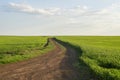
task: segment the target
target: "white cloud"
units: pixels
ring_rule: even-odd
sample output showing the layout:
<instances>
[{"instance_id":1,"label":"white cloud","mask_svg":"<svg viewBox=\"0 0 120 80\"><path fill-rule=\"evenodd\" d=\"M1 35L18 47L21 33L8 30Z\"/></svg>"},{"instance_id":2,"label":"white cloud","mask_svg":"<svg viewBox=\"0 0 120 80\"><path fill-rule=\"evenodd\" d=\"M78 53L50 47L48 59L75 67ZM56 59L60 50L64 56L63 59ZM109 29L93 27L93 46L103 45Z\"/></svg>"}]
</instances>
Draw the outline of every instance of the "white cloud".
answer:
<instances>
[{"instance_id":1,"label":"white cloud","mask_svg":"<svg viewBox=\"0 0 120 80\"><path fill-rule=\"evenodd\" d=\"M112 4L112 5L105 8L100 9L96 10L93 9L86 6L79 6L71 8L64 9L58 8L50 8L46 9L42 8L38 9L34 8L33 7L29 5L23 4L10 3L8 8L14 12L19 12L32 14L45 15L49 15L52 17L48 17L50 18L44 16L43 15L42 20L41 19L42 18L38 18L38 22L37 23L35 18L34 21L35 21L34 23L38 25L36 26L44 26L39 28L40 27L34 28L35 27L24 29L26 30L31 29L31 32L29 33L33 33L34 31L39 33L40 32L44 34L63 34L73 35L72 34L78 35L82 34L80 35L120 35L120 22L119 24L120 18L120 8L119 4ZM40 20L43 22L39 23ZM53 16L50 15L55 15ZM40 29L43 28L45 29ZM32 17L31 19L33 19ZM44 21L43 20L44 17Z\"/></svg>"},{"instance_id":2,"label":"white cloud","mask_svg":"<svg viewBox=\"0 0 120 80\"><path fill-rule=\"evenodd\" d=\"M77 26L78 27L76 31L79 30L78 34L79 33L80 33L84 35L84 34L99 35L120 35L120 32L117 30L120 30L120 22L119 24L120 18L120 5L118 4L112 4L111 6L97 10L90 9L88 8L83 10L85 10L83 14L77 14L73 16L72 17L71 19L70 17L67 23L69 22L69 26L71 26L74 28L70 30L75 30L73 29ZM72 24L74 25L71 25Z\"/></svg>"},{"instance_id":3,"label":"white cloud","mask_svg":"<svg viewBox=\"0 0 120 80\"><path fill-rule=\"evenodd\" d=\"M111 14L116 13L120 13L120 5L118 4L112 4L112 5L106 8L104 8L97 12L99 14Z\"/></svg>"},{"instance_id":4,"label":"white cloud","mask_svg":"<svg viewBox=\"0 0 120 80\"><path fill-rule=\"evenodd\" d=\"M105 17L109 16L113 17L117 16L115 17L120 17L120 5L118 4L113 4L110 6L109 7L97 10L92 10L94 9L87 7L89 6L81 6L79 5L75 7L71 8L66 8L68 9L64 8L65 9L57 8L46 8L48 9L40 8L35 8L30 5L25 4L9 3L8 7L9 11L18 12L33 14L46 15L56 15L63 16L67 17L65 16L69 17L69 20L72 16L73 18L77 17L86 16L91 17L95 17L96 15L97 19L99 17Z\"/></svg>"},{"instance_id":5,"label":"white cloud","mask_svg":"<svg viewBox=\"0 0 120 80\"><path fill-rule=\"evenodd\" d=\"M13 3L9 3L8 8L13 11L16 12L21 12L25 13L34 14L47 15L52 15L56 14L57 11L61 9L58 8L44 9L40 8L42 9L37 9L32 7L32 6L25 4L19 4Z\"/></svg>"},{"instance_id":6,"label":"white cloud","mask_svg":"<svg viewBox=\"0 0 120 80\"><path fill-rule=\"evenodd\" d=\"M74 13L72 14L78 14L85 13L88 9L88 7L86 6L79 6L79 5L76 7L69 10L72 12Z\"/></svg>"},{"instance_id":7,"label":"white cloud","mask_svg":"<svg viewBox=\"0 0 120 80\"><path fill-rule=\"evenodd\" d=\"M19 12L32 14L45 15L64 15L68 16L66 15L70 16L75 15L79 15L85 13L88 9L88 7L86 6L79 6L72 8L67 9L55 8L50 8L46 9L42 8L35 8L30 5L26 4L21 4L13 3L9 3L7 7L8 7L9 11L14 12Z\"/></svg>"}]
</instances>

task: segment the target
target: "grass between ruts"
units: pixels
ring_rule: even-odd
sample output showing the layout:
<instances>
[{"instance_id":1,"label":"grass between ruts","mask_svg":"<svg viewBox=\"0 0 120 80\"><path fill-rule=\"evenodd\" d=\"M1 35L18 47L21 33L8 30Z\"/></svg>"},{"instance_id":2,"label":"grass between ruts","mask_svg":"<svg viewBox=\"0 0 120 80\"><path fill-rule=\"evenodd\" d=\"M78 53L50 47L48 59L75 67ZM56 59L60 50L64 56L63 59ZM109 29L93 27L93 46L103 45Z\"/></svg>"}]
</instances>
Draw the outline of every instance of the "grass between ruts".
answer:
<instances>
[{"instance_id":1,"label":"grass between ruts","mask_svg":"<svg viewBox=\"0 0 120 80\"><path fill-rule=\"evenodd\" d=\"M24 60L38 56L43 54L49 51L55 47L50 43L47 47L44 47L45 43L46 45L47 39L49 37L34 36L36 37L30 36L0 36L0 64L3 64L15 62Z\"/></svg>"},{"instance_id":2,"label":"grass between ruts","mask_svg":"<svg viewBox=\"0 0 120 80\"><path fill-rule=\"evenodd\" d=\"M85 66L90 66L88 67L92 70L91 71L94 75L95 76L100 80L120 80L120 38L119 36L113 37L115 36L98 36L100 37L96 36L75 36L77 37L73 36L68 36L70 37L64 36L66 37L57 37L57 38L62 40L66 42L68 42L74 46L74 47L78 47L77 50L79 54L80 52L79 59L81 60L87 65ZM79 67L81 67L81 63L80 63L76 65Z\"/></svg>"}]
</instances>

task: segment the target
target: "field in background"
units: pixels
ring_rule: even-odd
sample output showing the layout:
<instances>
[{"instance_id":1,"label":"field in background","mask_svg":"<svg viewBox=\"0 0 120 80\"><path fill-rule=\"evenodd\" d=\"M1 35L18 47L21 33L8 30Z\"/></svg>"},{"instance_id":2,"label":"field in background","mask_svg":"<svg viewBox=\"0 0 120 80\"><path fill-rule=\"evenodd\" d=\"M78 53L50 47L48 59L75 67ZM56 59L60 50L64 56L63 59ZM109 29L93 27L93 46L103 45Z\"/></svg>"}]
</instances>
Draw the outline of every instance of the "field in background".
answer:
<instances>
[{"instance_id":1,"label":"field in background","mask_svg":"<svg viewBox=\"0 0 120 80\"><path fill-rule=\"evenodd\" d=\"M68 42L74 46L73 49L74 47L78 47L76 50L79 54L80 53L79 57L80 61L82 61L88 66L89 66L91 73L98 78L100 79L98 80L120 80L120 37L114 36L109 37L105 36L98 37L98 36L63 36L57 38L63 41ZM38 36L34 37L30 36L0 36L0 64L2 64L14 62L23 60L35 57L44 53L54 48L52 44L49 45L45 48L43 47L46 42L48 37L42 37ZM81 67L81 63L80 62L76 64L78 68ZM80 51L81 49L81 52L78 51ZM79 50L78 49L79 47Z\"/></svg>"},{"instance_id":2,"label":"field in background","mask_svg":"<svg viewBox=\"0 0 120 80\"><path fill-rule=\"evenodd\" d=\"M95 76L101 80L120 80L120 37L115 36L117 37L108 36L110 37L105 36L101 37L94 36L94 37L83 36L79 37L81 36L73 36L65 37L67 36L62 37L62 36L60 37L56 37L59 39L63 41L68 42L73 45L78 47L80 47L78 48L82 50L82 54L79 57L80 61L81 60L90 67L90 68L93 72ZM80 67L79 63L78 66L79 67Z\"/></svg>"},{"instance_id":3,"label":"field in background","mask_svg":"<svg viewBox=\"0 0 120 80\"><path fill-rule=\"evenodd\" d=\"M37 56L48 51L54 47L51 45L51 44L45 48L43 47L47 41L47 38L49 37L42 37L38 36L34 37L30 36L0 36L0 64L2 64L14 62L23 60Z\"/></svg>"}]
</instances>

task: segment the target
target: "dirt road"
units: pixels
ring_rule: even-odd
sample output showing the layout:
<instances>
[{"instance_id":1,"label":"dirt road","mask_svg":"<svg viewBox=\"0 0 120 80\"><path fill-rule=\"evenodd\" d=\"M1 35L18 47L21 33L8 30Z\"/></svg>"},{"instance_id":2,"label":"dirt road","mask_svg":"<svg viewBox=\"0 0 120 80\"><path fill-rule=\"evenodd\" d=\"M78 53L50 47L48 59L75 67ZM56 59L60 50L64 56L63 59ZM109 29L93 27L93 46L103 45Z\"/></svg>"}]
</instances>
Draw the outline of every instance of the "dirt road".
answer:
<instances>
[{"instance_id":1,"label":"dirt road","mask_svg":"<svg viewBox=\"0 0 120 80\"><path fill-rule=\"evenodd\" d=\"M77 71L73 66L73 62L74 63L76 59L76 55L75 51L71 48L67 46L63 46L66 48L59 47L61 46L53 39L50 39L50 42L55 46L54 50L51 51L41 56L39 56L35 58L28 60L20 62L4 65L0 66L0 80L80 80L79 77L79 75Z\"/></svg>"}]
</instances>

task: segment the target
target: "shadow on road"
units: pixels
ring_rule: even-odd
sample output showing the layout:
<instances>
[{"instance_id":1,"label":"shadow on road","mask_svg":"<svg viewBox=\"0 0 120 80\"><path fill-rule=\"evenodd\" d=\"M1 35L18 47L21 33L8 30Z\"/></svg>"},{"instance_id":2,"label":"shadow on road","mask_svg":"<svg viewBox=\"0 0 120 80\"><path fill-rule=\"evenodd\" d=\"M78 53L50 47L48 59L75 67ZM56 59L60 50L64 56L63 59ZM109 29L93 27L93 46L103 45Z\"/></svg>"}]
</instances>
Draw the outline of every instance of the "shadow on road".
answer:
<instances>
[{"instance_id":1,"label":"shadow on road","mask_svg":"<svg viewBox=\"0 0 120 80\"><path fill-rule=\"evenodd\" d=\"M86 65L84 61L80 59L82 58L79 57L81 57L83 53L82 49L78 46L75 46L71 44L68 42L64 42L55 38L53 39L56 41L66 48L66 51L65 56L61 62L60 67L61 69L65 69L65 71L67 72L63 72L62 76L63 76L64 79L61 80L97 80L93 72L90 68L90 67ZM68 71L66 69L70 69Z\"/></svg>"}]
</instances>

